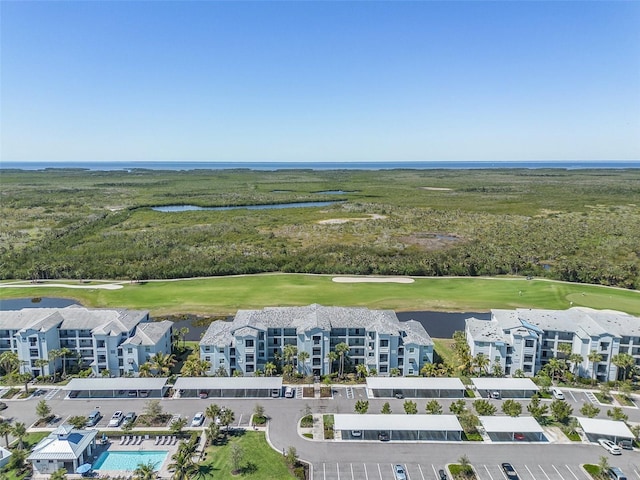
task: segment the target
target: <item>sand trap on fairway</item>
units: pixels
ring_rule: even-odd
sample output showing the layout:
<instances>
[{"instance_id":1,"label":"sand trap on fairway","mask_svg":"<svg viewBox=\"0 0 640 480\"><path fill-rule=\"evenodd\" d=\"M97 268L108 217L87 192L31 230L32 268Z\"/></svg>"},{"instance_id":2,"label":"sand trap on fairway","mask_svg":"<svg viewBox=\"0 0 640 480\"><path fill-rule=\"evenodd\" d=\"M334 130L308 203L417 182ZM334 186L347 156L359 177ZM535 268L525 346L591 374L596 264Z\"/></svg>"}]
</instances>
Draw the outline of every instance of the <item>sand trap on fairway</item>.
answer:
<instances>
[{"instance_id":1,"label":"sand trap on fairway","mask_svg":"<svg viewBox=\"0 0 640 480\"><path fill-rule=\"evenodd\" d=\"M30 283L26 284L0 284L0 288L23 288L54 287L59 288L82 289L97 289L114 290L123 288L122 284L109 284L87 285L74 285L68 284L46 283L37 283L35 284Z\"/></svg>"},{"instance_id":2,"label":"sand trap on fairway","mask_svg":"<svg viewBox=\"0 0 640 480\"><path fill-rule=\"evenodd\" d=\"M338 283L396 283L407 284L414 283L414 279L410 278L398 277L333 277L331 281Z\"/></svg>"}]
</instances>

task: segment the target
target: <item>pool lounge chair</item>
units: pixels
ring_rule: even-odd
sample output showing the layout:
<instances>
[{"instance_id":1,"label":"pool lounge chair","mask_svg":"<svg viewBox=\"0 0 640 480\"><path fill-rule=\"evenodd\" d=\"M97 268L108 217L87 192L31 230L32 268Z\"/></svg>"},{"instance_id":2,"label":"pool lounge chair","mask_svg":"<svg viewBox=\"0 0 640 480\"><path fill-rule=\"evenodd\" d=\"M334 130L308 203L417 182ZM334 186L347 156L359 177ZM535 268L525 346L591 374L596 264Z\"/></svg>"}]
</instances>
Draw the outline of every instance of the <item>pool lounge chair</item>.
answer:
<instances>
[{"instance_id":1,"label":"pool lounge chair","mask_svg":"<svg viewBox=\"0 0 640 480\"><path fill-rule=\"evenodd\" d=\"M172 439L172 445L175 445L176 444L178 439L177 436L173 436Z\"/></svg>"},{"instance_id":2,"label":"pool lounge chair","mask_svg":"<svg viewBox=\"0 0 640 480\"><path fill-rule=\"evenodd\" d=\"M139 438L138 439L136 444L139 445L143 442L144 437L141 435L137 437Z\"/></svg>"},{"instance_id":3,"label":"pool lounge chair","mask_svg":"<svg viewBox=\"0 0 640 480\"><path fill-rule=\"evenodd\" d=\"M122 445L124 444L126 437L127 436L121 436L120 441L120 443L118 444Z\"/></svg>"},{"instance_id":4,"label":"pool lounge chair","mask_svg":"<svg viewBox=\"0 0 640 480\"><path fill-rule=\"evenodd\" d=\"M156 435L155 440L155 445L158 445L160 441L160 436Z\"/></svg>"}]
</instances>

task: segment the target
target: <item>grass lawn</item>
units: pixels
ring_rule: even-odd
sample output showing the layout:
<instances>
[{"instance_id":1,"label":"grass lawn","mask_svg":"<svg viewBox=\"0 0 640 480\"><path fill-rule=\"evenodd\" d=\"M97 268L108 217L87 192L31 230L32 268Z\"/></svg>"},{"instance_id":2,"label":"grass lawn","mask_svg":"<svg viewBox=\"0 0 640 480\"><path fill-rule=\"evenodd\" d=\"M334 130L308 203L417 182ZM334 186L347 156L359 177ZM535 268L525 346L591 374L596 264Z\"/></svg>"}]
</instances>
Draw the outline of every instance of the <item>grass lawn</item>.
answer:
<instances>
[{"instance_id":1,"label":"grass lawn","mask_svg":"<svg viewBox=\"0 0 640 480\"><path fill-rule=\"evenodd\" d=\"M451 365L453 364L454 356L454 352L452 348L454 341L451 339L442 339L432 338L434 345L434 350L437 355L440 359L440 362Z\"/></svg>"},{"instance_id":2,"label":"grass lawn","mask_svg":"<svg viewBox=\"0 0 640 480\"><path fill-rule=\"evenodd\" d=\"M256 275L170 281L152 281L138 284L124 283L122 289L116 290L89 289L85 290L54 287L0 288L0 299L27 297L53 297L74 298L89 307L119 307L136 309L149 309L153 315L183 313L232 315L240 308L261 308L267 306L289 306L315 303L339 306L365 306L371 308L401 311L420 310L449 311L487 311L493 308L532 308L567 309L570 305L619 310L640 316L640 292L599 286L559 282L538 279L528 280L521 278L416 278L413 284L377 283L334 283L331 275L274 274Z\"/></svg>"},{"instance_id":3,"label":"grass lawn","mask_svg":"<svg viewBox=\"0 0 640 480\"><path fill-rule=\"evenodd\" d=\"M282 455L274 450L267 444L264 433L260 432L246 431L242 435L232 436L227 444L222 446L212 446L207 449L207 459L203 465L211 467L211 478L218 480L224 479L245 478L257 480L286 479L296 478L290 473ZM235 443L239 444L244 452L242 464L245 469L244 475L236 476L231 475L232 468L230 456L231 446Z\"/></svg>"}]
</instances>

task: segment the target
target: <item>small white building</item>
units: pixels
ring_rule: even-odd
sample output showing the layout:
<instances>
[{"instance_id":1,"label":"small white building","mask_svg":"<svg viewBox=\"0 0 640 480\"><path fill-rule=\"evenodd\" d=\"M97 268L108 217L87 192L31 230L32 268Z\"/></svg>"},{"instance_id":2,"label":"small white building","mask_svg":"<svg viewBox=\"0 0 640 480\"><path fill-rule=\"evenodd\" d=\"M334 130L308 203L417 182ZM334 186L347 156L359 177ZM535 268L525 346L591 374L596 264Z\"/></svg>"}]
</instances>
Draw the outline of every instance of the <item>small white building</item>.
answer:
<instances>
[{"instance_id":1,"label":"small white building","mask_svg":"<svg viewBox=\"0 0 640 480\"><path fill-rule=\"evenodd\" d=\"M27 459L32 464L35 474L51 474L62 468L69 473L75 473L79 466L85 463L91 463L94 450L96 446L95 440L98 430L83 430L75 429L69 425L61 425L36 445Z\"/></svg>"},{"instance_id":2,"label":"small white building","mask_svg":"<svg viewBox=\"0 0 640 480\"><path fill-rule=\"evenodd\" d=\"M3 447L0 447L0 469L1 469L5 466L6 466L10 459L11 454L12 455L11 451L10 451Z\"/></svg>"}]
</instances>

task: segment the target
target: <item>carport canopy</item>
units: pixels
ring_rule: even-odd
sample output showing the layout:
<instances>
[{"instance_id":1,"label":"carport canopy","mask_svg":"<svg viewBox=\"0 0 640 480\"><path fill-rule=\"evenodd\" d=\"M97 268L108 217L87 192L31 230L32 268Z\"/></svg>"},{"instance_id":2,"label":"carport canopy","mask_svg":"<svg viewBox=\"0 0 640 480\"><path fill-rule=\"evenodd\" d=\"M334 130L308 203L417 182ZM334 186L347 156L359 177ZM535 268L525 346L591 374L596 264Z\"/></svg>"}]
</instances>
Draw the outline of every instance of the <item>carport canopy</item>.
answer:
<instances>
[{"instance_id":1,"label":"carport canopy","mask_svg":"<svg viewBox=\"0 0 640 480\"><path fill-rule=\"evenodd\" d=\"M513 440L516 433L526 434L539 440L543 440L543 434L544 430L534 418L526 416L520 417L498 416L478 416L479 420L484 429L490 437L496 437L496 439Z\"/></svg>"},{"instance_id":2,"label":"carport canopy","mask_svg":"<svg viewBox=\"0 0 640 480\"><path fill-rule=\"evenodd\" d=\"M477 390L482 394L482 392L488 392L497 391L501 393L501 395L517 397L529 397L539 391L538 387L530 378L499 378L484 377L480 378L472 378L471 381Z\"/></svg>"},{"instance_id":3,"label":"carport canopy","mask_svg":"<svg viewBox=\"0 0 640 480\"><path fill-rule=\"evenodd\" d=\"M623 439L629 439L633 440L635 437L627 425L622 421L580 417L576 417L582 429L589 439L591 441L597 441L597 439L602 438L610 439L616 443Z\"/></svg>"},{"instance_id":4,"label":"carport canopy","mask_svg":"<svg viewBox=\"0 0 640 480\"><path fill-rule=\"evenodd\" d=\"M174 389L192 393L196 395L200 392L205 392L212 397L228 397L249 396L253 397L262 396L270 396L272 390L282 390L282 377L178 377L175 383Z\"/></svg>"},{"instance_id":5,"label":"carport canopy","mask_svg":"<svg viewBox=\"0 0 640 480\"><path fill-rule=\"evenodd\" d=\"M349 431L357 430L378 432L379 431L397 432L401 431L412 432L440 432L444 433L445 438L460 439L462 428L456 416L454 415L432 415L418 414L414 415L388 414L334 414L334 430Z\"/></svg>"},{"instance_id":6,"label":"carport canopy","mask_svg":"<svg viewBox=\"0 0 640 480\"><path fill-rule=\"evenodd\" d=\"M117 396L116 392L155 392L157 395L152 396L162 396L166 387L167 378L131 378L120 377L116 378L73 378L66 386L62 387L64 391L88 392L89 397L96 396Z\"/></svg>"},{"instance_id":7,"label":"carport canopy","mask_svg":"<svg viewBox=\"0 0 640 480\"><path fill-rule=\"evenodd\" d=\"M400 392L409 397L423 398L430 397L461 398L464 396L465 386L459 378L419 377L366 377L367 389L372 391L374 397L393 397L395 392Z\"/></svg>"}]
</instances>

